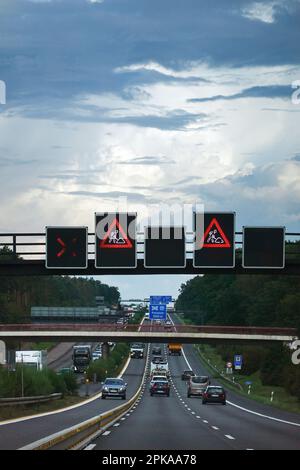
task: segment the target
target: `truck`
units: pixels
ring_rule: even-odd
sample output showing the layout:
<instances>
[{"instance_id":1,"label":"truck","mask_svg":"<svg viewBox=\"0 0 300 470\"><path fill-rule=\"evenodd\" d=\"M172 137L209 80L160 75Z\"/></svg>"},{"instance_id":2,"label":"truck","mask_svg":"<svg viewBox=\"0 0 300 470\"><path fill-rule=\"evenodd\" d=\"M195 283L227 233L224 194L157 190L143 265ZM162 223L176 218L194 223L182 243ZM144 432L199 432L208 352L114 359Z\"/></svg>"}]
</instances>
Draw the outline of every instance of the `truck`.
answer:
<instances>
[{"instance_id":1,"label":"truck","mask_svg":"<svg viewBox=\"0 0 300 470\"><path fill-rule=\"evenodd\" d=\"M131 345L130 352L130 357L133 358L143 358L144 356L144 344L142 343L135 343Z\"/></svg>"},{"instance_id":2,"label":"truck","mask_svg":"<svg viewBox=\"0 0 300 470\"><path fill-rule=\"evenodd\" d=\"M169 343L168 346L168 354L171 355L181 355L182 353L182 345L179 343Z\"/></svg>"},{"instance_id":3,"label":"truck","mask_svg":"<svg viewBox=\"0 0 300 470\"><path fill-rule=\"evenodd\" d=\"M15 360L16 364L21 364L28 367L31 367L39 371L44 370L42 369L46 367L47 361L47 351L45 350L39 351L41 350L31 350L21 351L21 350L15 352Z\"/></svg>"},{"instance_id":4,"label":"truck","mask_svg":"<svg viewBox=\"0 0 300 470\"><path fill-rule=\"evenodd\" d=\"M74 345L73 347L73 351L72 358L73 362L74 372L79 373L83 373L89 365L92 359L92 350L91 345Z\"/></svg>"},{"instance_id":5,"label":"truck","mask_svg":"<svg viewBox=\"0 0 300 470\"><path fill-rule=\"evenodd\" d=\"M159 375L166 374L167 377L169 377L169 368L168 363L166 360L162 360L158 363L151 361L150 368L150 378L154 375Z\"/></svg>"}]
</instances>

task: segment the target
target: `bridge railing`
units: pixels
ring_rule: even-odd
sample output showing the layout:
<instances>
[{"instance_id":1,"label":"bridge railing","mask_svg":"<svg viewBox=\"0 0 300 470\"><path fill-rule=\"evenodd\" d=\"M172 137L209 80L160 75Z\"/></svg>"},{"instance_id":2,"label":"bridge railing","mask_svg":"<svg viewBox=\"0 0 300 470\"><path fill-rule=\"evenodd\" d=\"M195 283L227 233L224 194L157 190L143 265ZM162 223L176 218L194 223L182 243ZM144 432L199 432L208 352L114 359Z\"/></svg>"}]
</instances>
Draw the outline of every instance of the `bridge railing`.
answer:
<instances>
[{"instance_id":1,"label":"bridge railing","mask_svg":"<svg viewBox=\"0 0 300 470\"><path fill-rule=\"evenodd\" d=\"M45 260L46 234L42 232L40 233L0 233L0 249L6 246L10 249L15 260L21 257L24 259L28 259ZM296 241L300 241L300 232L288 232L285 234L286 244L286 256L288 260L300 259L300 244L295 244ZM193 255L194 233L192 232L186 232L186 251L187 259L191 259ZM144 254L144 233L138 231L137 236L137 248L138 258L143 258ZM89 259L93 259L95 255L95 233L89 233L88 246L89 248L88 253ZM236 238L235 243L237 257L241 256L240 252L243 244L241 231L235 231ZM7 255L0 256L0 261Z\"/></svg>"},{"instance_id":2,"label":"bridge railing","mask_svg":"<svg viewBox=\"0 0 300 470\"><path fill-rule=\"evenodd\" d=\"M82 331L95 333L108 332L121 332L126 334L126 332L155 333L163 333L167 338L167 333L189 333L226 334L239 335L243 334L252 335L273 335L296 336L298 331L294 328L284 327L266 327L248 326L200 325L178 325L166 328L164 325L151 324L147 325L127 325L121 328L114 324L91 324L93 323L81 324L60 323L56 324L38 324L0 324L0 331L49 332L78 332Z\"/></svg>"}]
</instances>

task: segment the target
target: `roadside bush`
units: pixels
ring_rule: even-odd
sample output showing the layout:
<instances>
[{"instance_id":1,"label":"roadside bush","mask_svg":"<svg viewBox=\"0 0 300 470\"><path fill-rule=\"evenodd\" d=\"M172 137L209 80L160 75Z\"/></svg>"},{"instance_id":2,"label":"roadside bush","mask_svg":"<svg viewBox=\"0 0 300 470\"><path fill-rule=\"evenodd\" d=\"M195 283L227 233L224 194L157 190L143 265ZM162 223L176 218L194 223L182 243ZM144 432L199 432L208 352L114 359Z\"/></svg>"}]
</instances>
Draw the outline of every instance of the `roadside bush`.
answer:
<instances>
[{"instance_id":1,"label":"roadside bush","mask_svg":"<svg viewBox=\"0 0 300 470\"><path fill-rule=\"evenodd\" d=\"M98 382L105 380L105 378L110 376L115 377L120 367L124 361L128 356L130 348L129 344L122 343L118 343L110 353L107 359L102 358L91 363L87 371L87 378L92 381L95 373Z\"/></svg>"},{"instance_id":2,"label":"roadside bush","mask_svg":"<svg viewBox=\"0 0 300 470\"><path fill-rule=\"evenodd\" d=\"M78 384L75 377L74 373L70 372L66 372L61 375L66 387L66 393L71 394L76 394L78 389Z\"/></svg>"}]
</instances>

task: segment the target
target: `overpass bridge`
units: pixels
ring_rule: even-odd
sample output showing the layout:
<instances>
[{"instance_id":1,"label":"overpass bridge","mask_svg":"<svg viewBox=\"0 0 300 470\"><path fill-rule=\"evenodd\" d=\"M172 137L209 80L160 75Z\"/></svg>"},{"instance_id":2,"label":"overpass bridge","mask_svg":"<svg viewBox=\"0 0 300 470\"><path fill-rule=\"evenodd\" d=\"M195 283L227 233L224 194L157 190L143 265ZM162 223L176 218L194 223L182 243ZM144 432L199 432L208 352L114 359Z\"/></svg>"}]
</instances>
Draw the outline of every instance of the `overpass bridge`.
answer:
<instances>
[{"instance_id":1,"label":"overpass bridge","mask_svg":"<svg viewBox=\"0 0 300 470\"><path fill-rule=\"evenodd\" d=\"M167 327L163 325L154 324L132 325L127 325L121 328L114 324L101 324L97 323L79 324L0 324L0 340L6 341L11 340L31 342L41 341L74 342L105 342L109 341L118 342L139 342L152 343L156 342L165 343L212 343L228 341L229 342L260 342L264 343L277 342L283 342L292 343L297 337L297 330L293 328L267 327L223 326L215 326L207 325L203 326L187 325L179 325Z\"/></svg>"}]
</instances>

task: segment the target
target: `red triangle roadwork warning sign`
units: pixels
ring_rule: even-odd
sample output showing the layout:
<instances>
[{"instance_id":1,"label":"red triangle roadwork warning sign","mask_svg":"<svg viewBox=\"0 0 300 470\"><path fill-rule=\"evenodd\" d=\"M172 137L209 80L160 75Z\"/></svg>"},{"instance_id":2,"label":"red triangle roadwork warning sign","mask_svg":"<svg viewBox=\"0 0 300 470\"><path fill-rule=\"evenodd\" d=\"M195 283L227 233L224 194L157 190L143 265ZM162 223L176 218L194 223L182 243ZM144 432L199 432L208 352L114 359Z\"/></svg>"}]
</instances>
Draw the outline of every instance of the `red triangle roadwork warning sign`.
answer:
<instances>
[{"instance_id":1,"label":"red triangle roadwork warning sign","mask_svg":"<svg viewBox=\"0 0 300 470\"><path fill-rule=\"evenodd\" d=\"M230 248L231 246L229 241L216 218L213 218L207 228L201 241L201 245L203 242L203 248Z\"/></svg>"},{"instance_id":2,"label":"red triangle roadwork warning sign","mask_svg":"<svg viewBox=\"0 0 300 470\"><path fill-rule=\"evenodd\" d=\"M114 249L127 248L131 248L133 247L132 243L127 236L125 232L116 217L110 225L104 238L101 240L100 245L101 248Z\"/></svg>"}]
</instances>

